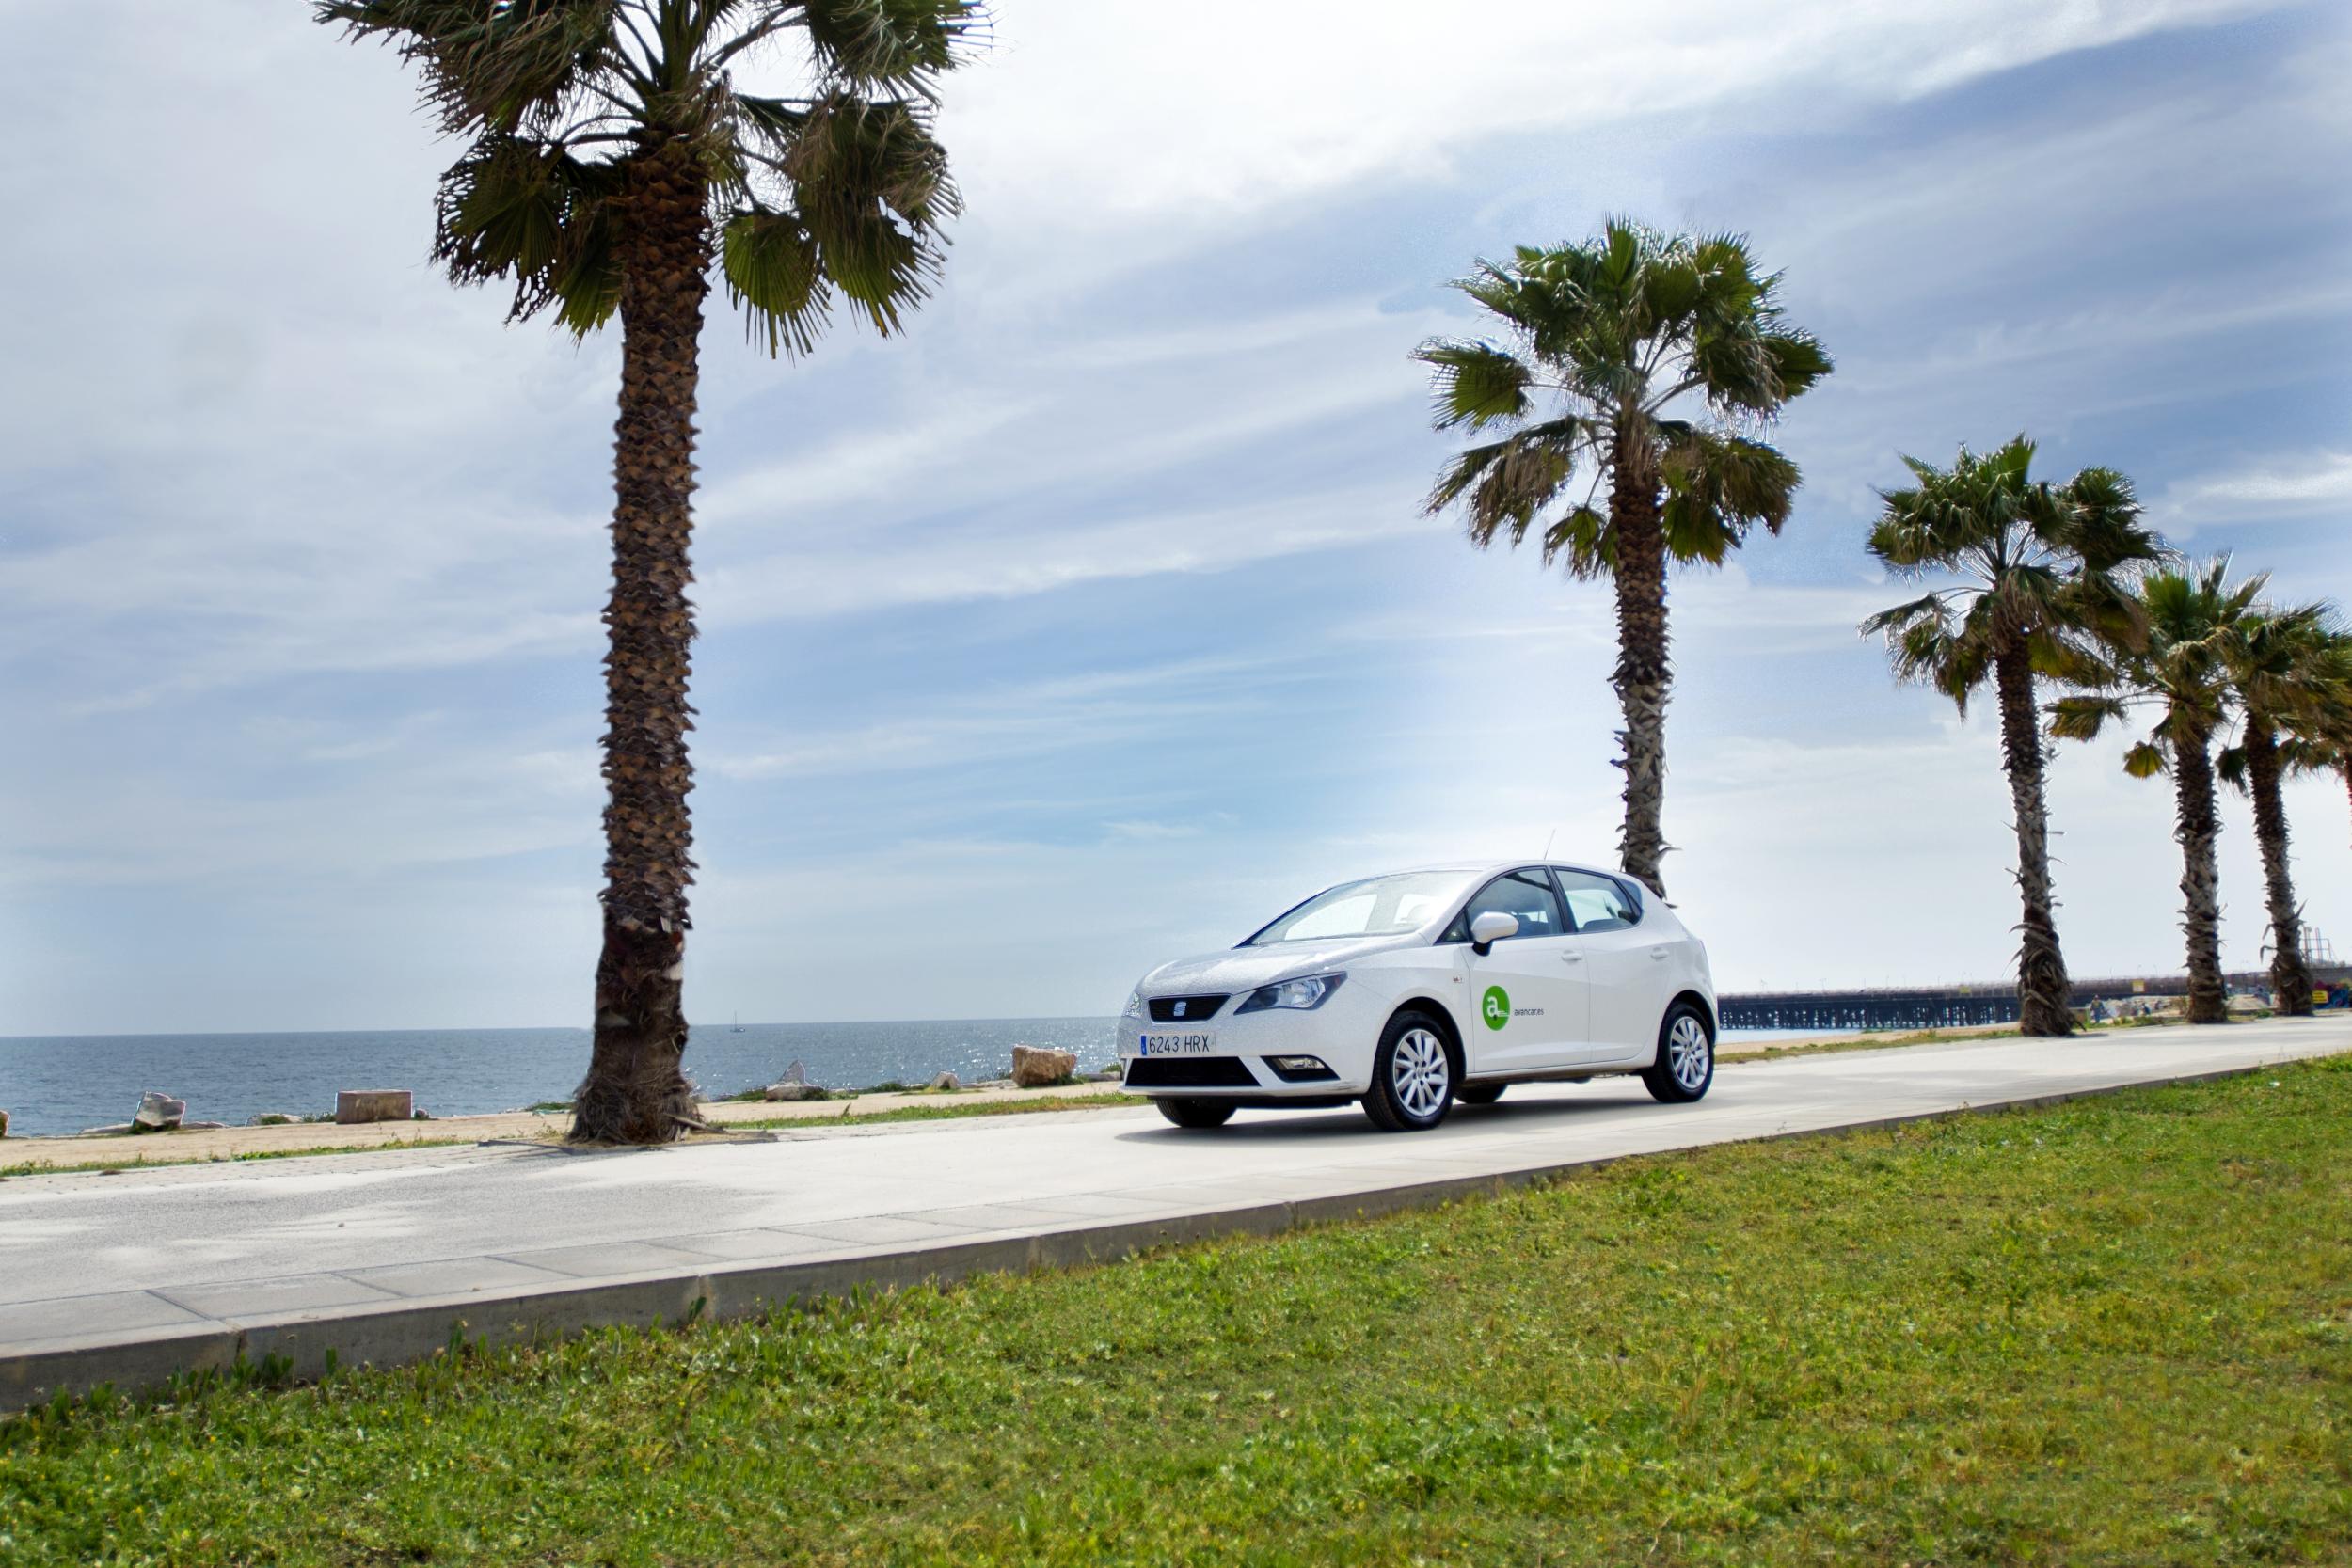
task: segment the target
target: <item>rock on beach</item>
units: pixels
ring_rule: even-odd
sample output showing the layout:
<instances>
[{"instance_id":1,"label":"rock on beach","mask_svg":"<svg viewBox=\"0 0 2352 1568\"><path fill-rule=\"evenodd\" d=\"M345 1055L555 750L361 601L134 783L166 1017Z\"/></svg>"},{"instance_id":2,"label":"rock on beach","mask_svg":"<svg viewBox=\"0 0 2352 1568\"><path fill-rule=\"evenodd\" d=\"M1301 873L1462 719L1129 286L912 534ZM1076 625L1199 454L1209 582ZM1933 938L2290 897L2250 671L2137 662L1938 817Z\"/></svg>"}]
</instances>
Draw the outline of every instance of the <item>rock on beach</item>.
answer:
<instances>
[{"instance_id":1,"label":"rock on beach","mask_svg":"<svg viewBox=\"0 0 2352 1568\"><path fill-rule=\"evenodd\" d=\"M1072 1052L1016 1044L1012 1049L1012 1080L1018 1086L1028 1087L1043 1086L1068 1081L1075 1071L1077 1061L1075 1053Z\"/></svg>"},{"instance_id":2,"label":"rock on beach","mask_svg":"<svg viewBox=\"0 0 2352 1568\"><path fill-rule=\"evenodd\" d=\"M413 1094L408 1090L342 1090L338 1092L335 1120L338 1124L350 1125L383 1121L414 1119Z\"/></svg>"}]
</instances>

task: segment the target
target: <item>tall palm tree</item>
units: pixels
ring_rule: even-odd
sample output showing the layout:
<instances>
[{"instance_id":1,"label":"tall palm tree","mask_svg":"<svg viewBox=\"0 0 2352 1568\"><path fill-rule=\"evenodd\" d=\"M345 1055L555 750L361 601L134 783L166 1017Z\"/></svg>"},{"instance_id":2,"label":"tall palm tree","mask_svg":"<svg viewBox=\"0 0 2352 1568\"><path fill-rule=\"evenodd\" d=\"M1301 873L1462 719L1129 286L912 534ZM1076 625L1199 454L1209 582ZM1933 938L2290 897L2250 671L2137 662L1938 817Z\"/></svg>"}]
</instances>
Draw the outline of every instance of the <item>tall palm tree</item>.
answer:
<instances>
[{"instance_id":1,"label":"tall palm tree","mask_svg":"<svg viewBox=\"0 0 2352 1568\"><path fill-rule=\"evenodd\" d=\"M2257 604L2241 617L2224 651L2228 675L2242 715L2242 739L2220 755L2219 774L2250 796L2272 934L2271 976L2281 1012L2305 1017L2312 1011L2312 982L2303 956L2300 919L2289 866L2289 834L2280 784L2284 773L2321 765L2329 737L2352 721L2352 639L2337 626L2328 607L2316 603L2279 610Z\"/></svg>"},{"instance_id":2,"label":"tall palm tree","mask_svg":"<svg viewBox=\"0 0 2352 1568\"><path fill-rule=\"evenodd\" d=\"M1963 447L1948 470L1906 456L1916 483L1881 493L1883 511L1867 540L1871 551L1900 578L1957 575L1960 580L1866 620L1863 634L1884 636L1898 678L1928 684L1952 700L1964 716L1970 697L1990 681L2000 709L2004 763L2011 792L2022 911L2018 961L2021 1028L2028 1036L2063 1036L2073 1029L2070 984L2055 923L2036 678L2095 673L2094 626L2129 641L2128 595L2114 575L2125 566L2156 561L2163 547L2144 526L2129 481L2112 470L2088 467L2058 485L2029 477L2035 447L2023 435L1981 456Z\"/></svg>"},{"instance_id":3,"label":"tall palm tree","mask_svg":"<svg viewBox=\"0 0 2352 1568\"><path fill-rule=\"evenodd\" d=\"M1619 844L1622 867L1662 895L1663 720L1671 683L1666 604L1667 562L1720 564L1757 523L1775 534L1788 518L1800 472L1782 452L1749 436L1831 370L1831 360L1815 337L1786 323L1777 276L1759 273L1742 238L1668 235L1615 218L1591 240L1545 248L1518 247L1508 263L1486 262L1454 285L1487 311L1510 340L1430 339L1415 355L1433 370L1438 429L1500 427L1510 434L1463 451L1441 474L1426 504L1432 515L1467 498L1468 531L1481 548L1504 533L1515 546L1539 523L1544 563L1562 558L1578 578L1612 578L1615 593L1619 651L1612 680L1621 704L1625 816ZM1543 517L1581 476L1583 495ZM1605 485L1606 511L1594 504Z\"/></svg>"},{"instance_id":4,"label":"tall palm tree","mask_svg":"<svg viewBox=\"0 0 2352 1568\"><path fill-rule=\"evenodd\" d=\"M434 256L456 283L511 282L513 320L548 311L577 336L621 318L622 365L614 460L613 585L607 610L606 859L591 1065L575 1099L575 1139L665 1142L698 1121L681 1063L687 1037L681 971L691 871L689 795L690 554L699 341L713 265L770 354L808 352L838 296L884 335L925 295L941 264L942 224L958 203L931 122L936 81L958 64L981 14L972 0L320 0L316 19L390 42L422 72L422 95L443 132L467 145L439 181ZM785 97L739 90L734 73L761 53L796 71L797 89Z\"/></svg>"},{"instance_id":5,"label":"tall palm tree","mask_svg":"<svg viewBox=\"0 0 2352 1568\"><path fill-rule=\"evenodd\" d=\"M2184 929L2186 939L2188 1019L2192 1022L2226 1022L2226 989L2220 961L2217 846L2219 830L2213 744L2230 716L2233 698L2229 662L2243 619L2259 599L2266 579L2262 575L2230 584L2227 556L2199 567L2163 568L2144 575L2136 594L2144 622L2144 638L2135 645L2117 644L2101 691L2060 699L2053 707L2052 732L2064 738L2090 739L2139 708L2153 716L2149 732L2125 753L2124 768L2136 779L2170 771L2176 794L2176 838L2183 851Z\"/></svg>"}]
</instances>

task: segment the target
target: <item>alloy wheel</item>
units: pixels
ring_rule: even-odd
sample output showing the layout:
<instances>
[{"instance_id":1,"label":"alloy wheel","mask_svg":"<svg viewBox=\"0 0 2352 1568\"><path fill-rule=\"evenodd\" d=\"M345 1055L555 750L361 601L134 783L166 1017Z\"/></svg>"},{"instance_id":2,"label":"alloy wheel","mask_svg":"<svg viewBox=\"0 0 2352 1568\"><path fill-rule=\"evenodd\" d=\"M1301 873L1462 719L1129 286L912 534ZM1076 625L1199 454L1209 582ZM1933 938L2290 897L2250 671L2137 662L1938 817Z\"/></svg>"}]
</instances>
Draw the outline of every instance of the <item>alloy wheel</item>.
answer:
<instances>
[{"instance_id":1,"label":"alloy wheel","mask_svg":"<svg viewBox=\"0 0 2352 1568\"><path fill-rule=\"evenodd\" d=\"M1705 1028L1698 1019L1686 1014L1675 1021L1668 1041L1668 1067L1675 1080L1687 1093L1695 1094L1707 1082L1711 1071L1711 1051Z\"/></svg>"},{"instance_id":2,"label":"alloy wheel","mask_svg":"<svg viewBox=\"0 0 2352 1568\"><path fill-rule=\"evenodd\" d=\"M1435 1117L1445 1102L1450 1083L1450 1062L1442 1042L1432 1030L1417 1027L1406 1032L1397 1042L1392 1054L1391 1083L1397 1102L1408 1117L1419 1122Z\"/></svg>"}]
</instances>

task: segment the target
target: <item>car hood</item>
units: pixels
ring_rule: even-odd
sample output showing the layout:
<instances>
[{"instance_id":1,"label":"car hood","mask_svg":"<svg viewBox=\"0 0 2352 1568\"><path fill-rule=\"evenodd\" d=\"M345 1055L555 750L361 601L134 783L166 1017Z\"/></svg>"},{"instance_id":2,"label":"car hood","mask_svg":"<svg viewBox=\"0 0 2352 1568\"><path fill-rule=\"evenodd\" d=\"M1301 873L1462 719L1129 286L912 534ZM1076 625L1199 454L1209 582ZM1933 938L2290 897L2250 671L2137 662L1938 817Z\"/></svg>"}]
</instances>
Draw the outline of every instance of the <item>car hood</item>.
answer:
<instances>
[{"instance_id":1,"label":"car hood","mask_svg":"<svg viewBox=\"0 0 2352 1568\"><path fill-rule=\"evenodd\" d=\"M1211 992L1239 993L1285 979L1331 971L1377 953L1421 944L1426 940L1422 932L1327 942L1311 942L1235 948L1185 958L1163 965L1147 974L1137 988L1146 997Z\"/></svg>"}]
</instances>

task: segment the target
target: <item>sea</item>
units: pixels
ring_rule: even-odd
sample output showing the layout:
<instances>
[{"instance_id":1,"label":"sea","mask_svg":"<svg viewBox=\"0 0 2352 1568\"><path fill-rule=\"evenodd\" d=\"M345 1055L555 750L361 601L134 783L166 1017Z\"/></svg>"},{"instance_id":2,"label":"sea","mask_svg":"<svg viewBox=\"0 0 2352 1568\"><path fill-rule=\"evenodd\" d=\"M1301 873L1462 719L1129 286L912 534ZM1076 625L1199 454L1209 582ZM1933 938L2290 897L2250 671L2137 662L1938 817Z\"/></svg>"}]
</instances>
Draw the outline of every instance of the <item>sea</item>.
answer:
<instances>
[{"instance_id":1,"label":"sea","mask_svg":"<svg viewBox=\"0 0 2352 1568\"><path fill-rule=\"evenodd\" d=\"M501 1029L0 1037L0 1109L10 1114L10 1136L59 1135L130 1119L147 1089L186 1101L188 1119L241 1124L261 1114L331 1114L339 1089L408 1088L421 1110L437 1117L489 1113L569 1099L589 1059L589 1032L579 1028ZM715 1099L773 1082L798 1061L810 1082L839 1089L927 1083L945 1070L968 1083L1006 1075L1015 1043L1073 1051L1085 1070L1109 1064L1115 1053L1117 1018L1079 1018L696 1025L685 1058L688 1076ZM1796 1033L1727 1030L1725 1046Z\"/></svg>"}]
</instances>

